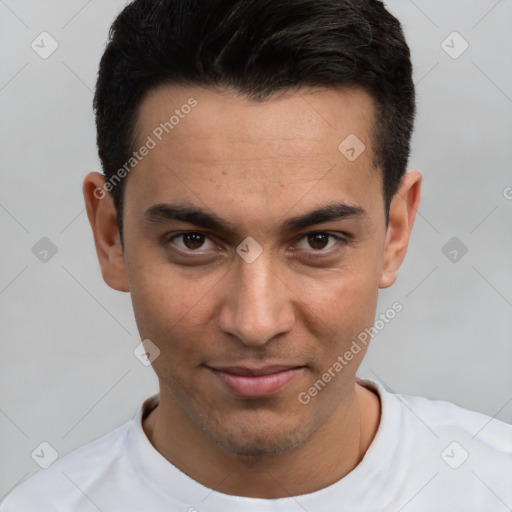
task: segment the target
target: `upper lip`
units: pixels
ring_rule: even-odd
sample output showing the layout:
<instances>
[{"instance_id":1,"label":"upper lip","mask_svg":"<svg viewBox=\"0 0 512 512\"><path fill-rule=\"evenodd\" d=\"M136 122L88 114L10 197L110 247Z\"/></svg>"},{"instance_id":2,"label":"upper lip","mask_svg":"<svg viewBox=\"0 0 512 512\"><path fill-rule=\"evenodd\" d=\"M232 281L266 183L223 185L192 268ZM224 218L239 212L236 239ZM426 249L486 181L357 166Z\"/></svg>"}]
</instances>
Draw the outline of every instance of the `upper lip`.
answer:
<instances>
[{"instance_id":1,"label":"upper lip","mask_svg":"<svg viewBox=\"0 0 512 512\"><path fill-rule=\"evenodd\" d=\"M276 364L274 365L269 365L261 367L237 366L220 366L212 367L214 366L209 366L210 369L229 373L237 375L256 376L266 375L279 372L293 369L301 367L301 365L291 365Z\"/></svg>"}]
</instances>

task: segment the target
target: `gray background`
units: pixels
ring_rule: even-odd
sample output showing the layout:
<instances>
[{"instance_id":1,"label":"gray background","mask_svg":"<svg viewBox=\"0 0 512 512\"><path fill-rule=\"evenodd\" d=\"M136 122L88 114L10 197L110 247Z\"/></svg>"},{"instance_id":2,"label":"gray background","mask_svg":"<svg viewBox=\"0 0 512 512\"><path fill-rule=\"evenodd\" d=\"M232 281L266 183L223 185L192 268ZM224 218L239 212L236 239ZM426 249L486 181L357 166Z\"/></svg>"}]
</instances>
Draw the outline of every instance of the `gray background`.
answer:
<instances>
[{"instance_id":1,"label":"gray background","mask_svg":"<svg viewBox=\"0 0 512 512\"><path fill-rule=\"evenodd\" d=\"M100 169L95 146L95 130L91 104L97 68L111 22L126 1L72 0L0 0L0 30L2 57L0 65L1 163L0 216L3 260L0 269L0 323L2 330L2 356L0 360L0 497L40 468L29 455L43 440L48 442L62 455L130 420L142 399L157 391L157 380L151 368L143 366L131 352L140 343L128 295L110 290L102 280L83 204L81 185L85 173ZM384 312L395 300L403 304L403 311L375 337L360 374L380 381L393 391L443 399L512 423L512 320L511 231L512 188L512 86L511 49L512 0L393 0L386 3L402 22L412 50L418 97L418 114L410 167L420 169L424 176L423 197L409 251L395 287L382 291L377 312ZM46 61L30 47L33 40L47 30L60 46ZM455 30L469 43L469 47L457 60L449 56L440 45ZM31 250L42 237L48 237L59 251L42 263ZM458 261L452 262L441 250L452 237L458 237ZM461 42L452 37L447 40L452 52L459 50ZM469 249L461 258L460 242Z\"/></svg>"}]
</instances>

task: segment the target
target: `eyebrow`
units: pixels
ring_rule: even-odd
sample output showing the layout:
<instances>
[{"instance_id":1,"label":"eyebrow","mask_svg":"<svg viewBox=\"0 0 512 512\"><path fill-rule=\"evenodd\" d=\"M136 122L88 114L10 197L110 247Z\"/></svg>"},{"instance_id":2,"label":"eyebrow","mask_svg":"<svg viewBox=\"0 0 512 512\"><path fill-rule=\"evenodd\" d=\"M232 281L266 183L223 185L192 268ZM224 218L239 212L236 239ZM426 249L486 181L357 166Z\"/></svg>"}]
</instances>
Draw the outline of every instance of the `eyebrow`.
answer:
<instances>
[{"instance_id":1,"label":"eyebrow","mask_svg":"<svg viewBox=\"0 0 512 512\"><path fill-rule=\"evenodd\" d=\"M215 214L194 206L175 204L159 203L148 208L144 214L144 219L151 224L158 224L174 220L184 222L215 231L234 234L238 231L235 225ZM362 207L349 205L344 203L330 203L319 208L300 215L288 218L281 225L281 230L286 233L300 230L316 224L363 216L365 212Z\"/></svg>"}]
</instances>

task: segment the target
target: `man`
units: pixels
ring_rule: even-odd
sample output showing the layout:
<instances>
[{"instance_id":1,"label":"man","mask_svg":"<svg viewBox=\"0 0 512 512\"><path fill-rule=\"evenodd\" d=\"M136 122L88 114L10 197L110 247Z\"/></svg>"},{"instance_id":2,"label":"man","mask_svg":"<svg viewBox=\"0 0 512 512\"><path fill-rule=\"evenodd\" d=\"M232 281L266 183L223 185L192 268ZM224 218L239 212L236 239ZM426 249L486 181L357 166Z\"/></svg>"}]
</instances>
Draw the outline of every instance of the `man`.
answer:
<instances>
[{"instance_id":1,"label":"man","mask_svg":"<svg viewBox=\"0 0 512 512\"><path fill-rule=\"evenodd\" d=\"M404 257L420 199L421 173L406 170L415 108L410 55L399 23L377 0L137 0L126 7L114 23L100 67L95 98L99 153L105 174L90 173L84 181L84 196L104 279L111 288L130 293L144 350L159 378L160 392L144 401L131 422L64 457L14 490L1 506L0 511L296 511L499 511L512 507L512 427L448 403L391 394L378 384L355 376L368 346L376 313L378 290L392 285Z\"/></svg>"}]
</instances>

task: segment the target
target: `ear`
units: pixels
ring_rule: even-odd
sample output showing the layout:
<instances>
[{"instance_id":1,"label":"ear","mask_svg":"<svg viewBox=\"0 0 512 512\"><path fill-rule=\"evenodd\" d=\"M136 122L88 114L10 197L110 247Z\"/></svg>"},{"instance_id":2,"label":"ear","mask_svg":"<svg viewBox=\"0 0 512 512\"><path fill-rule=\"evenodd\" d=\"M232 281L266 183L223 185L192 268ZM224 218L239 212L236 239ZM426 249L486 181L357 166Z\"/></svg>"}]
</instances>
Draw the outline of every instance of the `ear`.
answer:
<instances>
[{"instance_id":1,"label":"ear","mask_svg":"<svg viewBox=\"0 0 512 512\"><path fill-rule=\"evenodd\" d=\"M124 258L117 221L116 212L112 196L104 187L105 181L104 176L96 172L92 172L86 176L83 185L83 193L88 217L93 233L96 250L104 281L113 289L120 291L129 292L129 287L125 269Z\"/></svg>"},{"instance_id":2,"label":"ear","mask_svg":"<svg viewBox=\"0 0 512 512\"><path fill-rule=\"evenodd\" d=\"M393 198L390 205L389 218L384 253L382 276L379 284L379 288L386 288L390 286L395 282L398 269L402 263L405 256L414 222L420 201L420 193L422 177L420 172L416 170L410 170L405 173L401 181L401 186Z\"/></svg>"}]
</instances>

